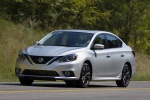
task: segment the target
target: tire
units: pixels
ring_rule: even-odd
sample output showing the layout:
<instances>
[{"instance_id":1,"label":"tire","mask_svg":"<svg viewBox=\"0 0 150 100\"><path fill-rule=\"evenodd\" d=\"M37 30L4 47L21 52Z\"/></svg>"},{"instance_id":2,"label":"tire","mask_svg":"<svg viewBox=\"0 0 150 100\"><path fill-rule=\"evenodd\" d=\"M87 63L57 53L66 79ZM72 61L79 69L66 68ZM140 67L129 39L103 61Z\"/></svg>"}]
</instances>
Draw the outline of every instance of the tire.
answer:
<instances>
[{"instance_id":1,"label":"tire","mask_svg":"<svg viewBox=\"0 0 150 100\"><path fill-rule=\"evenodd\" d=\"M23 85L28 86L32 84L34 80L26 78L19 78L20 83Z\"/></svg>"},{"instance_id":2,"label":"tire","mask_svg":"<svg viewBox=\"0 0 150 100\"><path fill-rule=\"evenodd\" d=\"M131 72L130 68L128 64L125 64L123 69L122 72L122 76L121 80L117 80L116 83L118 87L127 87L129 84L131 76Z\"/></svg>"},{"instance_id":3,"label":"tire","mask_svg":"<svg viewBox=\"0 0 150 100\"><path fill-rule=\"evenodd\" d=\"M88 87L91 80L91 75L92 77L91 72L91 71L90 67L88 63L84 63L82 67L81 74L80 73L80 78L77 82L76 80L76 86L78 86L84 88Z\"/></svg>"},{"instance_id":4,"label":"tire","mask_svg":"<svg viewBox=\"0 0 150 100\"><path fill-rule=\"evenodd\" d=\"M69 86L74 86L75 85L75 81L65 80L65 83Z\"/></svg>"}]
</instances>

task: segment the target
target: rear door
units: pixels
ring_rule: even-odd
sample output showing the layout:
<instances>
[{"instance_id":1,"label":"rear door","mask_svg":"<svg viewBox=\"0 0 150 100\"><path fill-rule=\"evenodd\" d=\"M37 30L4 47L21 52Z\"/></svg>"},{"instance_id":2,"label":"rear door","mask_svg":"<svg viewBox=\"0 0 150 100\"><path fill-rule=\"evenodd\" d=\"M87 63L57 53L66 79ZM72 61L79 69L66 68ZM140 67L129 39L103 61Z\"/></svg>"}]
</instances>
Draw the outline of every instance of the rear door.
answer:
<instances>
[{"instance_id":1,"label":"rear door","mask_svg":"<svg viewBox=\"0 0 150 100\"><path fill-rule=\"evenodd\" d=\"M124 62L124 55L122 51L123 51L122 49L122 45L120 44L122 44L120 40L115 36L110 34L108 34L106 35L107 41L107 51L108 49L107 54L109 55L107 55L111 61L110 62L111 65L107 71L108 75L111 77L116 77L121 73L123 65L125 64L123 64Z\"/></svg>"}]
</instances>

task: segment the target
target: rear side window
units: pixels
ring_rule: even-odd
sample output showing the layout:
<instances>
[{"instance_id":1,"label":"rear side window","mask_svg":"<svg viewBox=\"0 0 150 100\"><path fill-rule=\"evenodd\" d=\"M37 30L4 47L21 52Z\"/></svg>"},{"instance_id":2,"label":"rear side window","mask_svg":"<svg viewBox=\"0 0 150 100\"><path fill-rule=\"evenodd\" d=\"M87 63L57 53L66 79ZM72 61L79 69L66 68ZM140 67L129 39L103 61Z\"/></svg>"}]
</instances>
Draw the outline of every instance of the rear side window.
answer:
<instances>
[{"instance_id":1,"label":"rear side window","mask_svg":"<svg viewBox=\"0 0 150 100\"><path fill-rule=\"evenodd\" d=\"M118 44L118 40L115 36L111 35L106 35L107 39L107 44L108 48L116 48L120 47L119 42Z\"/></svg>"}]
</instances>

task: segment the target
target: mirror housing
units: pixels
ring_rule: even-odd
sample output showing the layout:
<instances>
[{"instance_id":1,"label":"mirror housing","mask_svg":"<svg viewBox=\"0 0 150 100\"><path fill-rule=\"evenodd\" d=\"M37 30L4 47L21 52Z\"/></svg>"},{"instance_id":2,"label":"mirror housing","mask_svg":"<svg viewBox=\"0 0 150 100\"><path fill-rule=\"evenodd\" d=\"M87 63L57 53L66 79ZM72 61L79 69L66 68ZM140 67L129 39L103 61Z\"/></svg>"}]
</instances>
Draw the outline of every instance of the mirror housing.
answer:
<instances>
[{"instance_id":1,"label":"mirror housing","mask_svg":"<svg viewBox=\"0 0 150 100\"><path fill-rule=\"evenodd\" d=\"M38 45L39 43L39 41L35 41L34 43L33 41L33 45Z\"/></svg>"},{"instance_id":2,"label":"mirror housing","mask_svg":"<svg viewBox=\"0 0 150 100\"><path fill-rule=\"evenodd\" d=\"M104 49L104 45L102 44L95 44L94 47L94 49Z\"/></svg>"}]
</instances>

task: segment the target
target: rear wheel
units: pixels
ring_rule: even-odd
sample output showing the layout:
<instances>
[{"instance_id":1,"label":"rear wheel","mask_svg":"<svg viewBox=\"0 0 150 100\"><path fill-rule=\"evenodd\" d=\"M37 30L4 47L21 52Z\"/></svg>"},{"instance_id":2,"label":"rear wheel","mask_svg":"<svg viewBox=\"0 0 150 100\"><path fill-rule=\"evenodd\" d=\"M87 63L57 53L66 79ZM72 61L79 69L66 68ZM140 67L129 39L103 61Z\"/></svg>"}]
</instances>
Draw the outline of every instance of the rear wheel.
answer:
<instances>
[{"instance_id":1,"label":"rear wheel","mask_svg":"<svg viewBox=\"0 0 150 100\"><path fill-rule=\"evenodd\" d=\"M84 63L81 71L80 78L77 82L76 80L76 85L80 87L84 87L82 88L88 87L91 80L91 71L90 67L88 63Z\"/></svg>"},{"instance_id":2,"label":"rear wheel","mask_svg":"<svg viewBox=\"0 0 150 100\"><path fill-rule=\"evenodd\" d=\"M28 86L32 84L34 80L26 78L19 78L20 83L23 85L24 85Z\"/></svg>"},{"instance_id":3,"label":"rear wheel","mask_svg":"<svg viewBox=\"0 0 150 100\"><path fill-rule=\"evenodd\" d=\"M127 87L129 84L131 76L131 72L130 68L128 64L125 64L122 72L122 76L121 80L117 80L116 83L118 87Z\"/></svg>"}]
</instances>

